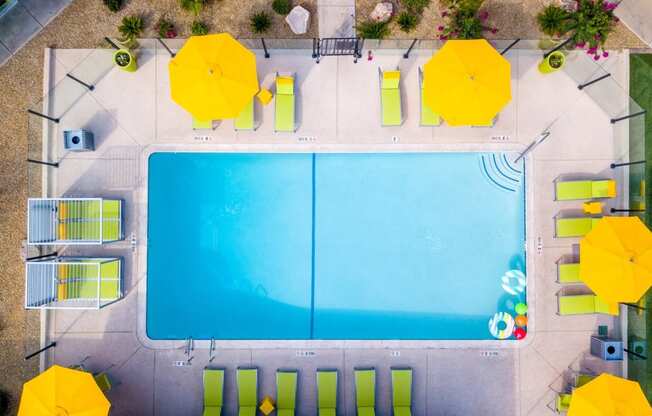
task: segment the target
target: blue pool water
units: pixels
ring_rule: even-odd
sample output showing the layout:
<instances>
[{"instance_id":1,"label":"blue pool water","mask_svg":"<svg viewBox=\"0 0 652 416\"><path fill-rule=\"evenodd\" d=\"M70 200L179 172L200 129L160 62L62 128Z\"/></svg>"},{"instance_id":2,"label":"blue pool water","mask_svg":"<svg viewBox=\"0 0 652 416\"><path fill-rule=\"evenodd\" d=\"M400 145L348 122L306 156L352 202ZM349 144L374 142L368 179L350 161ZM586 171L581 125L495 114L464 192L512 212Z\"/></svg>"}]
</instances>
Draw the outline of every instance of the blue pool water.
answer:
<instances>
[{"instance_id":1,"label":"blue pool water","mask_svg":"<svg viewBox=\"0 0 652 416\"><path fill-rule=\"evenodd\" d=\"M149 160L148 222L147 333L151 339L454 339L492 339L487 322L498 310L513 313L514 304L525 299L525 292L503 287L503 277L510 269L525 272L524 166L512 162L514 155L494 153L309 154L154 153Z\"/></svg>"}]
</instances>

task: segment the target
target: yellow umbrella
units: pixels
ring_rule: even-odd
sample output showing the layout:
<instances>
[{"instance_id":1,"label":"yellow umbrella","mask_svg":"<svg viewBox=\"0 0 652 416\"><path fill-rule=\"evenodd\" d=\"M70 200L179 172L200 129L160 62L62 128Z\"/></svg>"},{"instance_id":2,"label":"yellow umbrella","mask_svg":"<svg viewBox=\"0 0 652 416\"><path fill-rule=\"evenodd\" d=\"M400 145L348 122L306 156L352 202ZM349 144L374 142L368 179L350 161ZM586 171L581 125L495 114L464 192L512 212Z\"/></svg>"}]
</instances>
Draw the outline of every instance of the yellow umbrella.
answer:
<instances>
[{"instance_id":1,"label":"yellow umbrella","mask_svg":"<svg viewBox=\"0 0 652 416\"><path fill-rule=\"evenodd\" d=\"M652 416L652 409L638 383L605 373L596 378L585 385L573 391L569 409L567 416Z\"/></svg>"},{"instance_id":2,"label":"yellow umbrella","mask_svg":"<svg viewBox=\"0 0 652 416\"><path fill-rule=\"evenodd\" d=\"M478 40L450 40L429 60L424 69L424 102L434 112L444 118L447 124L454 126L467 125L490 125L494 117L511 99L511 76L510 63L503 57L484 39Z\"/></svg>"},{"instance_id":3,"label":"yellow umbrella","mask_svg":"<svg viewBox=\"0 0 652 416\"><path fill-rule=\"evenodd\" d=\"M259 87L257 77L255 55L227 33L190 37L178 53L169 63L169 70L172 99L189 112L198 120L205 121L237 117L258 91Z\"/></svg>"},{"instance_id":4,"label":"yellow umbrella","mask_svg":"<svg viewBox=\"0 0 652 416\"><path fill-rule=\"evenodd\" d=\"M90 373L54 365L38 376L24 384L19 408L18 416L104 416L108 415L111 406Z\"/></svg>"},{"instance_id":5,"label":"yellow umbrella","mask_svg":"<svg viewBox=\"0 0 652 416\"><path fill-rule=\"evenodd\" d=\"M580 242L580 277L593 292L603 300L611 303L624 302L637 302L652 285L652 234L638 217L604 217L596 225Z\"/></svg>"}]
</instances>

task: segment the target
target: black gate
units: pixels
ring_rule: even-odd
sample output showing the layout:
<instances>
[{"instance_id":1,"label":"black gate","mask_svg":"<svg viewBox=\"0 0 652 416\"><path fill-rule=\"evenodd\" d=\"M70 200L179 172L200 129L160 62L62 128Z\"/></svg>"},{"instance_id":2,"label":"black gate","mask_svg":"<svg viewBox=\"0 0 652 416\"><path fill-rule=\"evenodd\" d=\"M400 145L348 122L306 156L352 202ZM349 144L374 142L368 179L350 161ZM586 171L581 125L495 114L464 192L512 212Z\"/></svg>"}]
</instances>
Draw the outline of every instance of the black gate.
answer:
<instances>
[{"instance_id":1,"label":"black gate","mask_svg":"<svg viewBox=\"0 0 652 416\"><path fill-rule=\"evenodd\" d=\"M354 57L354 62L357 63L357 59L361 57L361 54L363 39L357 38L331 38L313 39L313 58L315 58L317 63L319 63L322 56L345 56L349 55Z\"/></svg>"}]
</instances>

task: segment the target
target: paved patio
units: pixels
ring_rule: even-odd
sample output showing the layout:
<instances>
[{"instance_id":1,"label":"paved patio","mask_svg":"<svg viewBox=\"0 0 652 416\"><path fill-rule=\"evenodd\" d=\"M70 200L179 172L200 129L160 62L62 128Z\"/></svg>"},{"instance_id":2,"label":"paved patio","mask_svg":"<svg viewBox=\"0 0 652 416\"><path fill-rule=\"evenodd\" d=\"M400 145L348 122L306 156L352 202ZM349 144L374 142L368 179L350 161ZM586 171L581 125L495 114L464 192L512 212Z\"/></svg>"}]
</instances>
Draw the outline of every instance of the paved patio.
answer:
<instances>
[{"instance_id":1,"label":"paved patio","mask_svg":"<svg viewBox=\"0 0 652 416\"><path fill-rule=\"evenodd\" d=\"M126 201L126 241L99 247L65 249L64 254L125 256L127 296L123 300L100 311L54 311L47 314L46 336L57 341L46 362L67 365L83 363L92 371L106 370L121 383L109 393L116 415L157 415L200 414L202 401L201 369L208 364L227 368L225 414L235 414L235 367L255 364L261 371L260 395L275 395L274 373L277 368L300 368L298 414L311 416L315 411L315 368L339 368L341 376L340 392L341 414L355 415L352 368L373 365L378 371L378 415L390 414L389 367L410 365L414 370L414 415L550 415L547 405L575 369L622 373L621 363L608 365L588 355L589 338L600 324L608 325L612 336L620 337L620 319L594 315L563 317L557 315L556 260L575 251L578 239L554 239L553 216L580 208L579 202L553 203L553 179L562 174L617 176L620 196L628 194L622 170L610 170L609 163L627 158L626 122L612 126L609 115L564 72L541 77L536 68L541 53L533 50L513 49L506 56L512 64L512 102L501 112L494 128L419 127L418 67L430 58L434 50L415 50L408 60L397 50L374 50L374 61L326 57L316 65L307 50L272 50L268 60L257 50L259 78L266 87L271 85L275 71L295 71L298 84L298 131L294 134L273 133L273 105L255 107L260 126L255 132L235 132L229 120L210 132L193 132L190 116L169 99L167 67L170 57L164 49L153 45L140 51L138 72L130 74L113 69L95 81L95 89L70 103L70 96L55 92L46 102L46 111L69 106L58 125L48 123L48 138L58 138L64 129L83 127L95 131L97 150L91 153L64 153L55 139L45 151L47 157L62 161L58 169L49 168L50 195L120 197ZM531 323L526 341L504 345L493 341L482 344L433 342L424 344L391 341L364 348L364 344L329 344L305 341L272 348L237 346L218 342L212 363L205 343L197 342L189 366L177 365L187 361L183 343L153 344L144 337L141 319L144 309L146 229L146 155L155 150L197 150L375 151L522 150L548 128L552 135L528 156L528 299ZM401 68L405 122L400 128L380 128L377 67ZM50 87L57 84L93 51L56 49L46 51ZM614 52L602 65L620 85L627 85L627 52ZM625 207L626 201L619 200L610 203Z\"/></svg>"}]
</instances>

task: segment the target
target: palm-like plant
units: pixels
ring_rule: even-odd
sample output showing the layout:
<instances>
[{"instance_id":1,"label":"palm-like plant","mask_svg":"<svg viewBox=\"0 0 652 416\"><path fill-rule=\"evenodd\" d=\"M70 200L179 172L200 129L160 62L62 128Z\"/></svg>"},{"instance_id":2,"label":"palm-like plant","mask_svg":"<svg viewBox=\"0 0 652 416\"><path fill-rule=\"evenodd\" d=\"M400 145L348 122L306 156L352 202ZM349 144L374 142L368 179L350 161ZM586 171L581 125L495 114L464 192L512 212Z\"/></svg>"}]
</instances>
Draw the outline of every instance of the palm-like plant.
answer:
<instances>
[{"instance_id":1,"label":"palm-like plant","mask_svg":"<svg viewBox=\"0 0 652 416\"><path fill-rule=\"evenodd\" d=\"M137 15L132 15L130 16L125 16L122 20L121 24L118 29L122 36L124 41L133 41L138 38L144 29L144 21L142 17Z\"/></svg>"},{"instance_id":2,"label":"palm-like plant","mask_svg":"<svg viewBox=\"0 0 652 416\"><path fill-rule=\"evenodd\" d=\"M537 15L537 20L540 28L543 33L550 36L560 36L567 31L570 23L570 18L571 14L563 8L556 5L547 5L542 12Z\"/></svg>"},{"instance_id":3,"label":"palm-like plant","mask_svg":"<svg viewBox=\"0 0 652 416\"><path fill-rule=\"evenodd\" d=\"M185 10L194 13L195 15L199 15L204 6L207 2L207 0L180 0L180 6Z\"/></svg>"}]
</instances>

